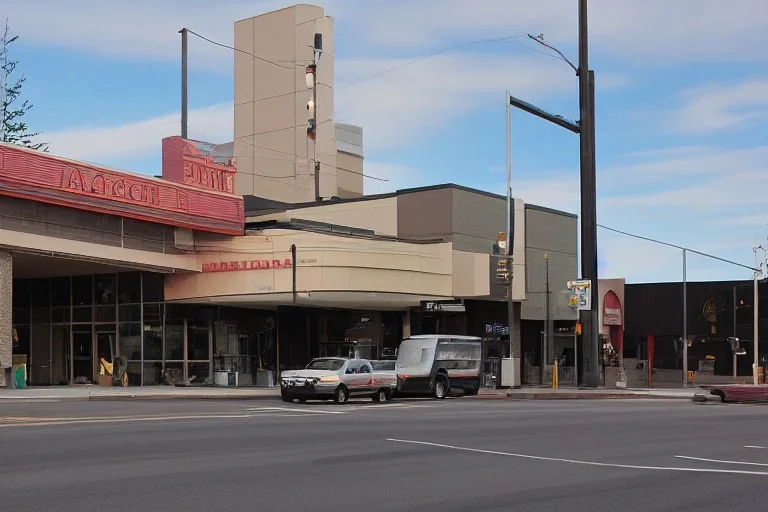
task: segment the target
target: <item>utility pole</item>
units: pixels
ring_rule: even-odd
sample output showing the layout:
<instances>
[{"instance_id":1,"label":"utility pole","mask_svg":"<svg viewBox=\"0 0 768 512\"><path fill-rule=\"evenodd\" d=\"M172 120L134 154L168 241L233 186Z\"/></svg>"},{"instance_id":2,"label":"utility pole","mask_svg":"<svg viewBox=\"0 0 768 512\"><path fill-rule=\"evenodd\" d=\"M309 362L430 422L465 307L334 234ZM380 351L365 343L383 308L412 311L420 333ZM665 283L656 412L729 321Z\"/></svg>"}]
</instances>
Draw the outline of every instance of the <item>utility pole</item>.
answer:
<instances>
[{"instance_id":1,"label":"utility pole","mask_svg":"<svg viewBox=\"0 0 768 512\"><path fill-rule=\"evenodd\" d=\"M545 264L545 306L546 310L545 315L545 333L542 353L543 365L543 378L546 379L546 368L553 357L554 353L553 338L553 325L551 317L549 271L549 259L548 254L544 254ZM555 378L553 373L553 382ZM542 380L542 384L546 383Z\"/></svg>"},{"instance_id":2,"label":"utility pole","mask_svg":"<svg viewBox=\"0 0 768 512\"><path fill-rule=\"evenodd\" d=\"M181 35L182 44L181 42L181 137L186 139L188 135L188 28L182 28L179 32Z\"/></svg>"},{"instance_id":3,"label":"utility pole","mask_svg":"<svg viewBox=\"0 0 768 512\"><path fill-rule=\"evenodd\" d=\"M578 68L580 104L580 179L581 213L580 217L581 227L581 269L582 279L590 279L592 299L590 310L582 312L583 335L582 336L586 366L584 368L584 385L596 388L600 383L599 363L598 310L599 296L598 283L597 244L595 131L594 98L594 73L589 69L587 0L579 0L579 64Z\"/></svg>"},{"instance_id":4,"label":"utility pole","mask_svg":"<svg viewBox=\"0 0 768 512\"><path fill-rule=\"evenodd\" d=\"M684 247L682 250L683 276L683 301L683 331L682 342L683 340L682 353L683 387L688 387L688 335L687 330L688 326L687 309L687 251ZM652 360L648 363L652 365Z\"/></svg>"},{"instance_id":5,"label":"utility pole","mask_svg":"<svg viewBox=\"0 0 768 512\"><path fill-rule=\"evenodd\" d=\"M317 77L318 65L320 57L322 53L322 33L315 33L313 47L313 61L311 65L307 66L306 75L306 79L307 87L312 90L312 95L307 104L307 108L310 112L311 117L307 130L308 136L313 142L313 163L314 179L315 201L321 201L320 188L320 163L318 158L317 143L317 129L318 125L317 118L317 88L318 82Z\"/></svg>"},{"instance_id":6,"label":"utility pole","mask_svg":"<svg viewBox=\"0 0 768 512\"><path fill-rule=\"evenodd\" d=\"M508 318L508 328L510 344L510 357L512 361L512 387L519 387L521 383L520 371L521 365L521 351L520 334L517 328L518 323L514 301L513 289L514 269L514 201L511 189L512 170L511 157L511 108L509 100L509 91L505 91L506 117L506 218L506 250L508 275L507 292Z\"/></svg>"}]
</instances>

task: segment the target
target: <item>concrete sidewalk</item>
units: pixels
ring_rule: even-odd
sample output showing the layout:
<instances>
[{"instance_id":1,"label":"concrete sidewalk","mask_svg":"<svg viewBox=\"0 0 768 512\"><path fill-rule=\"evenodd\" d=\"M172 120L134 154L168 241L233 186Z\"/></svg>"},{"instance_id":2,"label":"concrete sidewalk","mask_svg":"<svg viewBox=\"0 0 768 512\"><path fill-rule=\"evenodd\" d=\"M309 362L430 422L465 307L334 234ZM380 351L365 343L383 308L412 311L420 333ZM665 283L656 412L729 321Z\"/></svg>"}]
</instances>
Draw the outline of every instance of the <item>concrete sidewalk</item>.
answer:
<instances>
[{"instance_id":1,"label":"concrete sidewalk","mask_svg":"<svg viewBox=\"0 0 768 512\"><path fill-rule=\"evenodd\" d=\"M0 404L4 401L87 400L130 400L191 399L195 400L214 399L224 400L245 399L280 399L280 388L238 388L192 387L153 386L141 387L102 387L94 385L76 386L36 387L21 389L10 389L0 388Z\"/></svg>"},{"instance_id":2,"label":"concrete sidewalk","mask_svg":"<svg viewBox=\"0 0 768 512\"><path fill-rule=\"evenodd\" d=\"M669 389L645 388L622 389L612 388L560 388L556 389L548 388L532 388L527 387L516 389L481 390L477 398L494 399L543 400L605 399L667 399L690 400L697 394L709 394L698 387Z\"/></svg>"},{"instance_id":3,"label":"concrete sidewalk","mask_svg":"<svg viewBox=\"0 0 768 512\"><path fill-rule=\"evenodd\" d=\"M123 388L117 387L101 387L93 385L79 386L37 387L22 389L10 389L0 388L0 403L12 401L23 401L116 400L160 400L164 399L189 400L245 400L268 399L276 400L280 398L280 388L236 388L156 386ZM668 399L691 400L695 394L709 394L700 388L656 389L612 389L600 388L594 389L562 388L556 389L527 387L518 389L482 390L474 399L552 400L597 399Z\"/></svg>"}]
</instances>

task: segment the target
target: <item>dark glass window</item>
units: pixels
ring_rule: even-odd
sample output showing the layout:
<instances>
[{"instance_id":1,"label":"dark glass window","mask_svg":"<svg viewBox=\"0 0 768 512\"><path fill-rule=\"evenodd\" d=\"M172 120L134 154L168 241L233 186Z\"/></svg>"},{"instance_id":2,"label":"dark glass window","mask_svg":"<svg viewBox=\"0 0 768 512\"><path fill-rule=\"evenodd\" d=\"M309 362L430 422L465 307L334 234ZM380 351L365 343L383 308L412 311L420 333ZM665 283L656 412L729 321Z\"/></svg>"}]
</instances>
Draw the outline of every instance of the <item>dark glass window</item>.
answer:
<instances>
[{"instance_id":1,"label":"dark glass window","mask_svg":"<svg viewBox=\"0 0 768 512\"><path fill-rule=\"evenodd\" d=\"M141 319L141 306L137 304L135 305L123 305L119 306L119 322L139 322Z\"/></svg>"},{"instance_id":2,"label":"dark glass window","mask_svg":"<svg viewBox=\"0 0 768 512\"><path fill-rule=\"evenodd\" d=\"M162 274L150 273L146 272L142 273L143 287L143 302L162 302L164 299L164 278Z\"/></svg>"},{"instance_id":3,"label":"dark glass window","mask_svg":"<svg viewBox=\"0 0 768 512\"><path fill-rule=\"evenodd\" d=\"M187 341L188 347L187 354L188 360L207 360L209 357L208 321L192 320L188 320L187 327Z\"/></svg>"},{"instance_id":4,"label":"dark glass window","mask_svg":"<svg viewBox=\"0 0 768 512\"><path fill-rule=\"evenodd\" d=\"M72 278L72 303L76 306L88 306L92 304L93 289L92 288L93 283L91 276L76 276Z\"/></svg>"},{"instance_id":5,"label":"dark glass window","mask_svg":"<svg viewBox=\"0 0 768 512\"><path fill-rule=\"evenodd\" d=\"M59 278L52 278L50 287L51 305L54 306L69 306L71 301L70 292L70 277L61 277Z\"/></svg>"},{"instance_id":6,"label":"dark glass window","mask_svg":"<svg viewBox=\"0 0 768 512\"><path fill-rule=\"evenodd\" d=\"M163 304L145 304L144 309L144 331L143 335L144 341L144 360L162 360L163 356L163 341L162 312Z\"/></svg>"},{"instance_id":7,"label":"dark glass window","mask_svg":"<svg viewBox=\"0 0 768 512\"><path fill-rule=\"evenodd\" d=\"M126 357L131 360L141 360L141 325L137 323L122 323L119 328L119 335L120 355Z\"/></svg>"},{"instance_id":8,"label":"dark glass window","mask_svg":"<svg viewBox=\"0 0 768 512\"><path fill-rule=\"evenodd\" d=\"M44 307L50 305L50 297L51 293L50 286L50 280L47 278L40 279L31 279L31 305L34 307Z\"/></svg>"},{"instance_id":9,"label":"dark glass window","mask_svg":"<svg viewBox=\"0 0 768 512\"><path fill-rule=\"evenodd\" d=\"M141 302L141 272L131 272L129 273L122 273L118 274L118 300L120 304L137 304Z\"/></svg>"},{"instance_id":10,"label":"dark glass window","mask_svg":"<svg viewBox=\"0 0 768 512\"><path fill-rule=\"evenodd\" d=\"M116 290L116 275L112 274L108 274L104 275L99 275L95 276L95 303L98 305L114 305L116 302L116 298L115 294Z\"/></svg>"},{"instance_id":11,"label":"dark glass window","mask_svg":"<svg viewBox=\"0 0 768 512\"><path fill-rule=\"evenodd\" d=\"M13 307L30 307L30 280L28 279L18 278L20 279L13 279L12 296Z\"/></svg>"},{"instance_id":12,"label":"dark glass window","mask_svg":"<svg viewBox=\"0 0 768 512\"><path fill-rule=\"evenodd\" d=\"M72 321L75 323L86 323L92 321L92 306L79 306L73 308L72 317Z\"/></svg>"},{"instance_id":13,"label":"dark glass window","mask_svg":"<svg viewBox=\"0 0 768 512\"><path fill-rule=\"evenodd\" d=\"M183 360L183 340L184 332L183 322L179 321L177 322L168 322L165 326L165 339L166 349L165 356L166 360Z\"/></svg>"}]
</instances>

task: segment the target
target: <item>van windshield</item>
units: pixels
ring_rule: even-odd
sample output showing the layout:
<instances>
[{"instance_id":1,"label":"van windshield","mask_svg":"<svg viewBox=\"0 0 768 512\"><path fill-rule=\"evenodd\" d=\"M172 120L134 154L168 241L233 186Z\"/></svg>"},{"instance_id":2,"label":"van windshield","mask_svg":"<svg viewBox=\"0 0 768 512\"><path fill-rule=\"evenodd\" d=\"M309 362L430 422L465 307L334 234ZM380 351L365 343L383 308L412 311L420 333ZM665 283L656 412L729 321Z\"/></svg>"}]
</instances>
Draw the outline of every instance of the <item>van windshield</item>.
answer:
<instances>
[{"instance_id":1,"label":"van windshield","mask_svg":"<svg viewBox=\"0 0 768 512\"><path fill-rule=\"evenodd\" d=\"M401 344L398 351L397 365L406 366L418 365L422 359L423 351L427 349L423 348L423 343L420 343L415 340L405 339Z\"/></svg>"}]
</instances>

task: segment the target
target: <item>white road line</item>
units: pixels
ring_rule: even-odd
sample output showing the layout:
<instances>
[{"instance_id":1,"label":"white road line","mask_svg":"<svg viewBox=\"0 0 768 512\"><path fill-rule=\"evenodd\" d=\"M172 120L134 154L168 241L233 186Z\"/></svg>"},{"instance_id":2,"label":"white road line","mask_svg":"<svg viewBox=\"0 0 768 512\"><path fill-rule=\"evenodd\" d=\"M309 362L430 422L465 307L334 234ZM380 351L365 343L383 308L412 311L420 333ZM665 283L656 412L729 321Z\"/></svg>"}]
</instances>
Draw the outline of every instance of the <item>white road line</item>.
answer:
<instances>
[{"instance_id":1,"label":"white road line","mask_svg":"<svg viewBox=\"0 0 768 512\"><path fill-rule=\"evenodd\" d=\"M768 447L752 445L747 445L743 447L749 449L768 449Z\"/></svg>"},{"instance_id":2,"label":"white road line","mask_svg":"<svg viewBox=\"0 0 768 512\"><path fill-rule=\"evenodd\" d=\"M700 468L666 467L633 465L623 464L607 463L569 459L538 456L497 451L469 448L450 445L419 441L388 438L387 441L443 448L452 450L520 458L554 462L603 467L619 468L643 470L669 471L703 473L738 474L764 476L768 476L768 472L753 471Z\"/></svg>"},{"instance_id":3,"label":"white road line","mask_svg":"<svg viewBox=\"0 0 768 512\"><path fill-rule=\"evenodd\" d=\"M338 411L330 410L310 409L308 408L304 409L292 408L270 407L262 407L258 408L247 408L246 411L257 412L275 412L279 411L297 413L305 413L328 414L344 414L349 411Z\"/></svg>"},{"instance_id":4,"label":"white road line","mask_svg":"<svg viewBox=\"0 0 768 512\"><path fill-rule=\"evenodd\" d=\"M688 456L676 455L675 454L675 458L690 460L715 463L726 464L747 465L768 467L768 463L758 463L743 461L738 461L724 460L704 458Z\"/></svg>"}]
</instances>

